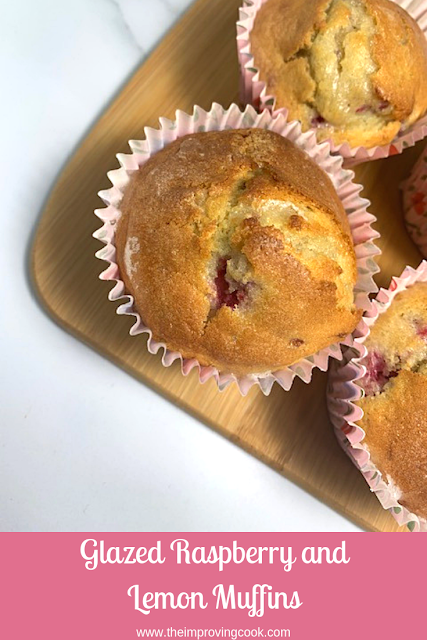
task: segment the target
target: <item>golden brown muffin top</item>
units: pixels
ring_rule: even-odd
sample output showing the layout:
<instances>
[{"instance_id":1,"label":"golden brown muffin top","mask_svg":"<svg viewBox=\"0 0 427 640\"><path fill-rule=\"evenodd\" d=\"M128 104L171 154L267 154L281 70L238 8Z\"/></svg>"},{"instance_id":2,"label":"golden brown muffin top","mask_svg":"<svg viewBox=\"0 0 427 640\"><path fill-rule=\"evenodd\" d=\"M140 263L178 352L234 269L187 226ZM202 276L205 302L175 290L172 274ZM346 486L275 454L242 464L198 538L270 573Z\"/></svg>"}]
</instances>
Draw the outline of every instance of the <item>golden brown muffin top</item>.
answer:
<instances>
[{"instance_id":1,"label":"golden brown muffin top","mask_svg":"<svg viewBox=\"0 0 427 640\"><path fill-rule=\"evenodd\" d=\"M153 156L132 176L123 198L116 239L118 264L127 289L135 297L135 305L155 338L187 357L195 357L203 364L216 366L219 370L240 375L278 370L337 341L354 329L360 316L354 305L353 288L357 277L355 256L345 212L329 178L304 152L278 134L259 129L243 129L187 135L170 144Z\"/></svg>"},{"instance_id":2,"label":"golden brown muffin top","mask_svg":"<svg viewBox=\"0 0 427 640\"><path fill-rule=\"evenodd\" d=\"M397 295L389 308L377 318L365 343L369 353L363 362L367 368L367 373L360 383L366 394L358 403L365 413L359 423L366 435L363 441L369 449L372 460L398 495L399 502L415 513L427 518L427 283L417 283L405 291Z\"/></svg>"},{"instance_id":3,"label":"golden brown muffin top","mask_svg":"<svg viewBox=\"0 0 427 640\"><path fill-rule=\"evenodd\" d=\"M289 109L291 119L301 120L304 130L315 126L319 141L331 138L338 144L347 142L352 146L363 145L367 147L389 143L401 129L409 126L425 114L427 107L427 43L423 32L407 12L390 0L274 0L268 0L257 13L250 39L252 53L261 78L267 84L267 91L276 97L276 108L285 107Z\"/></svg>"}]
</instances>

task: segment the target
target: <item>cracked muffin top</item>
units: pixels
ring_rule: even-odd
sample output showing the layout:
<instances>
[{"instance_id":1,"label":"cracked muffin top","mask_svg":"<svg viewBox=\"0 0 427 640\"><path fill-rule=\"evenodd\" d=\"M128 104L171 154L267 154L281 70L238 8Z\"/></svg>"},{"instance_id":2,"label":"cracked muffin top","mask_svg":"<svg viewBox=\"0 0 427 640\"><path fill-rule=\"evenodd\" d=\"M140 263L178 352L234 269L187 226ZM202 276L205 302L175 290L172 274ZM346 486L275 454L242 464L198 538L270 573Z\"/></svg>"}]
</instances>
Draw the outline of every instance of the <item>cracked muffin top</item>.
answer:
<instances>
[{"instance_id":1,"label":"cracked muffin top","mask_svg":"<svg viewBox=\"0 0 427 640\"><path fill-rule=\"evenodd\" d=\"M388 0L268 0L257 13L251 35L251 50L261 78L267 85L267 91L276 97L276 108L286 107L289 111L289 118L300 120L304 130L315 127L319 142L331 138L337 144L347 142L353 147L362 145L368 147L390 143L401 129L405 129L425 114L427 107L427 41L419 26L401 7Z\"/></svg>"},{"instance_id":2,"label":"cracked muffin top","mask_svg":"<svg viewBox=\"0 0 427 640\"><path fill-rule=\"evenodd\" d=\"M359 382L366 395L356 403L364 410L364 417L358 422L366 434L363 443L367 446L373 462L379 469L393 491L397 500L414 513L427 517L427 283L417 283L397 296L387 310L377 318L365 343L369 353L362 362L366 367L366 375Z\"/></svg>"},{"instance_id":3,"label":"cracked muffin top","mask_svg":"<svg viewBox=\"0 0 427 640\"><path fill-rule=\"evenodd\" d=\"M124 193L116 237L117 260L127 291L134 296L135 304L145 324L152 330L154 338L186 357L196 357L202 365L215 365L220 371L243 375L277 370L340 340L354 329L361 314L355 307L353 290L357 275L355 255L345 211L327 174L291 142L278 134L260 128L191 134L176 140L154 155L132 175Z\"/></svg>"}]
</instances>

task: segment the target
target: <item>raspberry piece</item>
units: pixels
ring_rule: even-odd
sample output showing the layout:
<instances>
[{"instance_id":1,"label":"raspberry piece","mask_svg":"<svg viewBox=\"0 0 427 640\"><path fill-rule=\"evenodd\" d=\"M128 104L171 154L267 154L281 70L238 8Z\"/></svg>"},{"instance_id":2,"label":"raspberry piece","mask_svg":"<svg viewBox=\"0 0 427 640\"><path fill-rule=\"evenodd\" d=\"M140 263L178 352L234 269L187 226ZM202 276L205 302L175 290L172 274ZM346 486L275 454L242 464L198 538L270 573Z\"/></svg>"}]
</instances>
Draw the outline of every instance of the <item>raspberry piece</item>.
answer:
<instances>
[{"instance_id":1,"label":"raspberry piece","mask_svg":"<svg viewBox=\"0 0 427 640\"><path fill-rule=\"evenodd\" d=\"M220 258L218 262L216 276L214 282L216 290L216 298L215 302L216 308L223 306L227 306L231 308L235 308L240 304L245 301L248 291L248 284L243 284L231 279L227 279L227 265L228 259L224 258Z\"/></svg>"},{"instance_id":2,"label":"raspberry piece","mask_svg":"<svg viewBox=\"0 0 427 640\"><path fill-rule=\"evenodd\" d=\"M417 321L416 324L416 334L425 341L427 341L427 325L421 323L421 321Z\"/></svg>"},{"instance_id":3,"label":"raspberry piece","mask_svg":"<svg viewBox=\"0 0 427 640\"><path fill-rule=\"evenodd\" d=\"M326 121L320 114L312 118L311 122L311 126L314 127L318 127L326 123Z\"/></svg>"},{"instance_id":4,"label":"raspberry piece","mask_svg":"<svg viewBox=\"0 0 427 640\"><path fill-rule=\"evenodd\" d=\"M371 105L367 104L362 105L356 109L356 113L363 113L367 111L370 111L375 113L377 111L383 111L387 109L390 105L391 104L387 101L381 101L376 107Z\"/></svg>"},{"instance_id":5,"label":"raspberry piece","mask_svg":"<svg viewBox=\"0 0 427 640\"><path fill-rule=\"evenodd\" d=\"M390 371L384 357L379 353L375 351L370 351L366 357L364 364L366 367L366 372L365 376L361 381L366 394L367 395L373 395L382 391L385 385L389 380L391 378L397 375L397 371Z\"/></svg>"}]
</instances>

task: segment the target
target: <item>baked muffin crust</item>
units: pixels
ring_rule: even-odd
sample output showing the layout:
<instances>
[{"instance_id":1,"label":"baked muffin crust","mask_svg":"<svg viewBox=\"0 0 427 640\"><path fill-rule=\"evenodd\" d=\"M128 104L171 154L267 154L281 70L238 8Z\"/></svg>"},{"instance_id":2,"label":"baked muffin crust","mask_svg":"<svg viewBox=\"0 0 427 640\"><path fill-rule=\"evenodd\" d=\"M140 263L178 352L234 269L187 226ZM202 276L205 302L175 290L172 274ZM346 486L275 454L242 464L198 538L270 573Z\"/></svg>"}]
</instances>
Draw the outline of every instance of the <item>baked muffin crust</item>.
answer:
<instances>
[{"instance_id":1,"label":"baked muffin crust","mask_svg":"<svg viewBox=\"0 0 427 640\"><path fill-rule=\"evenodd\" d=\"M363 443L367 446L372 460L393 489L399 502L413 512L426 518L427 514L427 283L417 283L397 296L387 310L378 317L365 343L369 353L364 361L368 371L360 383L366 394L358 403L365 413L359 423L366 433Z\"/></svg>"},{"instance_id":2,"label":"baked muffin crust","mask_svg":"<svg viewBox=\"0 0 427 640\"><path fill-rule=\"evenodd\" d=\"M427 109L427 43L423 32L407 12L389 0L273 0L268 0L257 13L250 38L252 53L261 78L267 84L267 91L276 97L276 108L288 107L290 119L300 119L305 130L315 126L318 140L333 139L336 144L347 142L353 147L361 145L368 147L390 143L402 127L406 128L424 115Z\"/></svg>"},{"instance_id":3,"label":"baked muffin crust","mask_svg":"<svg viewBox=\"0 0 427 640\"><path fill-rule=\"evenodd\" d=\"M240 375L277 370L340 340L354 329L361 314L355 307L353 291L357 276L355 255L345 211L326 173L290 141L275 133L260 128L189 134L173 142L153 156L131 177L120 206L121 212L116 235L117 260L127 291L134 296L136 307L155 338L187 357L196 357L202 365L215 365L219 370Z\"/></svg>"}]
</instances>

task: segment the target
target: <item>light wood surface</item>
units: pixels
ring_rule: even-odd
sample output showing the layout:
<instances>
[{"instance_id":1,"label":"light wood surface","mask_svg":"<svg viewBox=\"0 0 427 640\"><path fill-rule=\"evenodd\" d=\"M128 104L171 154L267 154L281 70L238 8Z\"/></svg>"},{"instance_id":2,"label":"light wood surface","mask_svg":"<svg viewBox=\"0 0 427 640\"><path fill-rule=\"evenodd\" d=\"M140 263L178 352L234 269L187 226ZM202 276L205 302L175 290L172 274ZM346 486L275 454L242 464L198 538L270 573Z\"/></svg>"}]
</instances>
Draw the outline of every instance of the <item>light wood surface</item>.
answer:
<instances>
[{"instance_id":1,"label":"light wood surface","mask_svg":"<svg viewBox=\"0 0 427 640\"><path fill-rule=\"evenodd\" d=\"M115 315L115 305L106 299L111 285L97 279L103 265L93 256L101 244L90 236L101 224L92 211L101 205L96 192L110 186L105 173L116 166L115 153L128 151L127 140L143 137L143 126L156 126L159 116L173 117L175 109L191 110L196 103L207 109L214 100L226 106L237 100L238 72L235 39L235 23L239 0L198 0L120 92L81 144L62 172L42 213L33 246L31 268L34 284L41 301L54 319L66 329L133 375L212 427L367 530L399 531L392 517L383 510L359 473L338 446L328 419L325 402L326 374L316 371L309 386L298 380L288 394L276 385L268 398L255 388L243 399L234 387L220 394L213 381L199 386L194 370L187 379L182 376L177 363L168 369L162 367L159 356L150 356L145 349L145 336L128 336L131 319ZM355 178L365 186L363 194L372 201L371 211L377 216L383 254L380 260L382 271L377 280L380 285L388 286L391 275L399 274L406 264L417 266L420 255L406 234L401 217L398 184L407 174L420 150L419 146L399 156L357 167Z\"/></svg>"}]
</instances>

